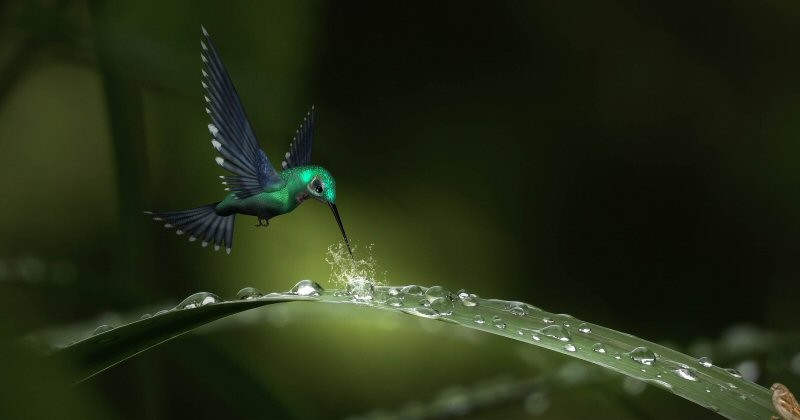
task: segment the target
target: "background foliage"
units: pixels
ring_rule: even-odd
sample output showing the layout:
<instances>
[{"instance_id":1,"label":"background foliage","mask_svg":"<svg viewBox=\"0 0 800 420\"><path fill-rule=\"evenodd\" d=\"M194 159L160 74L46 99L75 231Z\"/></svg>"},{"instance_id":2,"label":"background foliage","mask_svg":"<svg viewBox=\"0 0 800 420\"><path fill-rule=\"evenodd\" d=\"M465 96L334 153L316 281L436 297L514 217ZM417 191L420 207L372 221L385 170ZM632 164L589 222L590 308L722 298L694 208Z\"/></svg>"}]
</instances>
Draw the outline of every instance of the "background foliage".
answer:
<instances>
[{"instance_id":1,"label":"background foliage","mask_svg":"<svg viewBox=\"0 0 800 420\"><path fill-rule=\"evenodd\" d=\"M314 158L338 177L340 209L350 236L363 245L371 243L389 283L440 284L453 290L464 287L483 296L521 300L684 349L708 349L729 327L747 322L760 331L797 333L800 154L800 63L793 40L800 38L800 7L794 2L516 2L415 4L374 2L134 2L22 0L0 3L0 189L7 201L0 208L0 331L6 342L39 329L85 321L86 334L120 314L136 314L173 305L182 297L201 289L232 297L243 285L282 291L304 277L329 286L325 250L340 235L326 208L312 203L258 231L246 217L238 220L233 256L225 257L176 237L140 215L143 209L179 209L221 199L200 90L199 27L202 22L214 37L267 154L279 156L311 103L319 110ZM227 417L340 418L428 399L450 386L476 384L503 375L523 379L556 371L565 360L496 338L468 336L447 325L422 330L412 317L366 314L354 309L294 304L237 317L226 326L183 338L64 392L62 367L39 363L30 352L7 346L0 351L10 379L0 389L0 416L60 416L120 418ZM614 378L600 384L553 391L545 417L668 418L711 414L656 389L632 398ZM761 342L758 382L800 385L789 366L797 350ZM475 418L531 415L518 400L470 414Z\"/></svg>"}]
</instances>

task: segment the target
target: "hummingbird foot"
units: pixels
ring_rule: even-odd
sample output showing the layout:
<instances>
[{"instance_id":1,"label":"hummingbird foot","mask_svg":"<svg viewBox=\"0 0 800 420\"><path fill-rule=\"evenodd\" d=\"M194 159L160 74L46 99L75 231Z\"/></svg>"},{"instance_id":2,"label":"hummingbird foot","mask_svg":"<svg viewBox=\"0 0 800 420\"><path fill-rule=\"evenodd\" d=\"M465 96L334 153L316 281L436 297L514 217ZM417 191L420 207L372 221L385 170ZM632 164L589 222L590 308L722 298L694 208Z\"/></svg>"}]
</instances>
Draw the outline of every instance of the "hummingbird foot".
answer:
<instances>
[{"instance_id":1,"label":"hummingbird foot","mask_svg":"<svg viewBox=\"0 0 800 420\"><path fill-rule=\"evenodd\" d=\"M269 224L268 219L264 218L258 217L258 224L255 225L255 227L268 227Z\"/></svg>"}]
</instances>

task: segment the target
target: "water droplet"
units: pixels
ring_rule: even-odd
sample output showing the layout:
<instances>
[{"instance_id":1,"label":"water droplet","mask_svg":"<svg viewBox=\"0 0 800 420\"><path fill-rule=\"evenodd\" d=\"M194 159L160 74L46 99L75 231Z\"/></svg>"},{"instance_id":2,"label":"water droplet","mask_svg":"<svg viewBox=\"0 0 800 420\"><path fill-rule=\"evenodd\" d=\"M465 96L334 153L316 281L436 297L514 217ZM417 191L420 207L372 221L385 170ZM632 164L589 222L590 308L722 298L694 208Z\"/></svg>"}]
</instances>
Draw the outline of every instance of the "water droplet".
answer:
<instances>
[{"instance_id":1,"label":"water droplet","mask_svg":"<svg viewBox=\"0 0 800 420\"><path fill-rule=\"evenodd\" d=\"M294 294L300 296L308 296L313 297L320 296L324 289L317 283L310 280L300 280L295 286L290 289L289 293Z\"/></svg>"},{"instance_id":2,"label":"water droplet","mask_svg":"<svg viewBox=\"0 0 800 420\"><path fill-rule=\"evenodd\" d=\"M595 353L605 354L607 351L605 347L602 343L595 343L592 347L592 351L597 352Z\"/></svg>"},{"instance_id":3,"label":"water droplet","mask_svg":"<svg viewBox=\"0 0 800 420\"><path fill-rule=\"evenodd\" d=\"M348 280L346 288L346 292L356 300L361 301L372 301L375 289L373 283L365 278L361 277L355 277Z\"/></svg>"},{"instance_id":4,"label":"water droplet","mask_svg":"<svg viewBox=\"0 0 800 420\"><path fill-rule=\"evenodd\" d=\"M471 294L462 289L458 294L458 297L462 305L468 307L473 307L478 305L477 298L476 294Z\"/></svg>"},{"instance_id":5,"label":"water droplet","mask_svg":"<svg viewBox=\"0 0 800 420\"><path fill-rule=\"evenodd\" d=\"M708 357L702 357L698 359L699 364L703 366L704 367L709 367L713 366L713 364L712 360Z\"/></svg>"},{"instance_id":6,"label":"water droplet","mask_svg":"<svg viewBox=\"0 0 800 420\"><path fill-rule=\"evenodd\" d=\"M439 318L439 314L435 310L425 307L419 308L411 308L408 312L415 315L427 318Z\"/></svg>"},{"instance_id":7,"label":"water droplet","mask_svg":"<svg viewBox=\"0 0 800 420\"><path fill-rule=\"evenodd\" d=\"M423 291L421 287L416 285L409 285L404 287L403 287L401 291L403 293L407 295L422 295Z\"/></svg>"},{"instance_id":8,"label":"water droplet","mask_svg":"<svg viewBox=\"0 0 800 420\"><path fill-rule=\"evenodd\" d=\"M698 381L698 378L694 370L693 370L689 368L679 368L674 371L677 375L683 379L688 380L694 382Z\"/></svg>"},{"instance_id":9,"label":"water droplet","mask_svg":"<svg viewBox=\"0 0 800 420\"><path fill-rule=\"evenodd\" d=\"M168 310L159 310L152 316L159 316L165 314L169 312Z\"/></svg>"},{"instance_id":10,"label":"water droplet","mask_svg":"<svg viewBox=\"0 0 800 420\"><path fill-rule=\"evenodd\" d=\"M204 292L200 292L189 296L176 306L176 309L191 309L208 305L220 302L221 300L218 296L212 293Z\"/></svg>"},{"instance_id":11,"label":"water droplet","mask_svg":"<svg viewBox=\"0 0 800 420\"><path fill-rule=\"evenodd\" d=\"M403 302L402 298L395 296L391 296L393 297L388 298L385 303L390 306L397 307L403 306Z\"/></svg>"},{"instance_id":12,"label":"water droplet","mask_svg":"<svg viewBox=\"0 0 800 420\"><path fill-rule=\"evenodd\" d=\"M140 320L144 320L152 317L152 315L148 313L143 314L140 318Z\"/></svg>"},{"instance_id":13,"label":"water droplet","mask_svg":"<svg viewBox=\"0 0 800 420\"><path fill-rule=\"evenodd\" d=\"M538 334L534 333L532 335L532 339L535 341L541 341L541 338Z\"/></svg>"},{"instance_id":14,"label":"water droplet","mask_svg":"<svg viewBox=\"0 0 800 420\"><path fill-rule=\"evenodd\" d=\"M524 316L528 314L529 313L524 303L516 302L514 302L509 305L509 309L508 309L511 314L518 316Z\"/></svg>"},{"instance_id":15,"label":"water droplet","mask_svg":"<svg viewBox=\"0 0 800 420\"><path fill-rule=\"evenodd\" d=\"M449 297L439 297L430 302L430 308L434 310L441 315L451 315L454 309L454 305Z\"/></svg>"},{"instance_id":16,"label":"water droplet","mask_svg":"<svg viewBox=\"0 0 800 420\"><path fill-rule=\"evenodd\" d=\"M550 325L540 330L543 335L556 339L560 341L567 342L571 341L571 336L568 330L564 326L558 325Z\"/></svg>"},{"instance_id":17,"label":"water droplet","mask_svg":"<svg viewBox=\"0 0 800 420\"><path fill-rule=\"evenodd\" d=\"M439 298L451 299L451 293L446 289L440 286L432 286L425 291L425 297L430 303Z\"/></svg>"},{"instance_id":18,"label":"water droplet","mask_svg":"<svg viewBox=\"0 0 800 420\"><path fill-rule=\"evenodd\" d=\"M738 378L742 378L742 374L737 370L733 368L725 368L724 370L728 373L734 377Z\"/></svg>"},{"instance_id":19,"label":"water droplet","mask_svg":"<svg viewBox=\"0 0 800 420\"><path fill-rule=\"evenodd\" d=\"M388 294L391 296L396 296L400 295L400 290L394 287L392 287L388 289Z\"/></svg>"},{"instance_id":20,"label":"water droplet","mask_svg":"<svg viewBox=\"0 0 800 420\"><path fill-rule=\"evenodd\" d=\"M648 366L652 366L656 360L656 356L651 350L646 347L637 347L630 352L629 355L631 359L637 362Z\"/></svg>"},{"instance_id":21,"label":"water droplet","mask_svg":"<svg viewBox=\"0 0 800 420\"><path fill-rule=\"evenodd\" d=\"M570 352L575 352L576 350L576 348L573 344L569 343L567 344L565 344L564 349Z\"/></svg>"},{"instance_id":22,"label":"water droplet","mask_svg":"<svg viewBox=\"0 0 800 420\"><path fill-rule=\"evenodd\" d=\"M92 335L96 335L104 333L113 329L113 327L104 324L99 326L93 331Z\"/></svg>"},{"instance_id":23,"label":"water droplet","mask_svg":"<svg viewBox=\"0 0 800 420\"><path fill-rule=\"evenodd\" d=\"M551 324L555 322L552 318L548 317L544 317L541 321L547 324Z\"/></svg>"},{"instance_id":24,"label":"water droplet","mask_svg":"<svg viewBox=\"0 0 800 420\"><path fill-rule=\"evenodd\" d=\"M257 289L252 287L245 287L240 290L237 294L237 300L247 300L256 299L262 297L263 293Z\"/></svg>"},{"instance_id":25,"label":"water droplet","mask_svg":"<svg viewBox=\"0 0 800 420\"><path fill-rule=\"evenodd\" d=\"M578 326L578 331L586 334L591 333L591 329L588 323L583 323Z\"/></svg>"},{"instance_id":26,"label":"water droplet","mask_svg":"<svg viewBox=\"0 0 800 420\"><path fill-rule=\"evenodd\" d=\"M485 322L485 320L483 316L479 314L478 314L473 317L473 321L478 324L484 324Z\"/></svg>"},{"instance_id":27,"label":"water droplet","mask_svg":"<svg viewBox=\"0 0 800 420\"><path fill-rule=\"evenodd\" d=\"M500 316L494 316L492 320L493 325L497 328L501 329L505 329L506 328L506 324L502 319Z\"/></svg>"}]
</instances>

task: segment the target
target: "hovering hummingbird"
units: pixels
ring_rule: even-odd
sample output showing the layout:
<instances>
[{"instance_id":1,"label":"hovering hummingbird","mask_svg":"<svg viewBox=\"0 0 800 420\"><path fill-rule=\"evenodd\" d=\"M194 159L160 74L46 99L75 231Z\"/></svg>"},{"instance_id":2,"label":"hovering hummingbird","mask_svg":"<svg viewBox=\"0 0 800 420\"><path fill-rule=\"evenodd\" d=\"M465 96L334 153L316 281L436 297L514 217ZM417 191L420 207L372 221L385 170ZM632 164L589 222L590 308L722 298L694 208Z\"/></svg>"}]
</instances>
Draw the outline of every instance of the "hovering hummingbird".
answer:
<instances>
[{"instance_id":1,"label":"hovering hummingbird","mask_svg":"<svg viewBox=\"0 0 800 420\"><path fill-rule=\"evenodd\" d=\"M264 151L260 148L232 82L206 29L202 27L202 85L205 90L206 112L211 119L208 129L212 137L211 144L220 156L214 157L217 164L234 175L220 176L229 193L222 201L182 211L162 212L144 212L157 221L164 221L166 228L175 228L178 235L188 234L189 241L200 240L203 247L213 244L216 251L224 245L227 253L231 253L235 215L240 214L256 216L258 222L257 227L267 227L271 218L291 212L307 199L313 199L327 204L334 215L351 256L352 250L336 206L336 182L330 172L321 166L311 165L312 142L315 114L313 106L296 132L282 163L280 172L275 170Z\"/></svg>"}]
</instances>

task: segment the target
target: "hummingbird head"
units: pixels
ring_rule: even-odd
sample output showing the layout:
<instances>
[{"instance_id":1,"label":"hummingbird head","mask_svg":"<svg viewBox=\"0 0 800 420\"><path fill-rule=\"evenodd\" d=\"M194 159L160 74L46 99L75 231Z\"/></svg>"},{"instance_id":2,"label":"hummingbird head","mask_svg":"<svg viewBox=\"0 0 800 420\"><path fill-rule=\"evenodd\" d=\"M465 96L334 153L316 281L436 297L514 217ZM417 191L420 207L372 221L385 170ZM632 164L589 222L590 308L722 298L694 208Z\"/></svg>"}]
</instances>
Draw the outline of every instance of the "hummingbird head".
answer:
<instances>
[{"instance_id":1,"label":"hummingbird head","mask_svg":"<svg viewBox=\"0 0 800 420\"><path fill-rule=\"evenodd\" d=\"M352 258L352 252L349 240L344 229L336 204L336 184L335 180L329 171L319 166L310 166L305 169L301 177L306 183L306 190L309 196L321 202L328 204L335 218L340 229L346 245Z\"/></svg>"}]
</instances>

